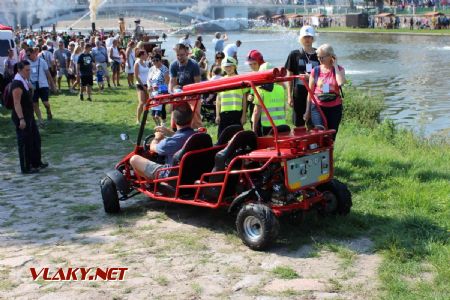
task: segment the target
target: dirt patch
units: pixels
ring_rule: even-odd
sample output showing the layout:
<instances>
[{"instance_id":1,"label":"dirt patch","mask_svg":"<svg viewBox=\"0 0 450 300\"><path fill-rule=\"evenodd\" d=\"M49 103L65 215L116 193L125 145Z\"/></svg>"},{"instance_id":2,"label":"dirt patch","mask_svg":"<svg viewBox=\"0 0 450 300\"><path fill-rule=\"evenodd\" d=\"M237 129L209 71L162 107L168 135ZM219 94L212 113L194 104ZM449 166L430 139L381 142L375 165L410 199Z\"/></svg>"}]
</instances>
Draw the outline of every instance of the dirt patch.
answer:
<instances>
[{"instance_id":1,"label":"dirt patch","mask_svg":"<svg viewBox=\"0 0 450 300\"><path fill-rule=\"evenodd\" d=\"M295 250L279 245L267 252L256 252L245 247L237 237L234 228L234 220L224 213L198 208L173 205L151 201L141 196L121 204L124 212L117 216L109 216L104 213L99 189L99 181L105 171L112 167L117 158L104 156L86 158L81 155L66 156L60 164L55 164L40 174L23 176L18 173L16 157L11 154L3 157L6 166L0 174L0 242L2 249L0 256L0 298L37 299L163 299L214 299L218 298L261 299L302 298L309 299L362 299L375 298L378 284L377 269L380 263L380 256L371 253L371 242L366 237L341 243L355 253L350 263L336 253L324 250L315 253L313 245L304 245ZM70 267L98 267L125 267L130 268L123 282L49 282L32 280L29 268L49 267L53 270ZM289 266L300 276L294 279L280 279L275 277L272 270L279 266Z\"/></svg>"}]
</instances>

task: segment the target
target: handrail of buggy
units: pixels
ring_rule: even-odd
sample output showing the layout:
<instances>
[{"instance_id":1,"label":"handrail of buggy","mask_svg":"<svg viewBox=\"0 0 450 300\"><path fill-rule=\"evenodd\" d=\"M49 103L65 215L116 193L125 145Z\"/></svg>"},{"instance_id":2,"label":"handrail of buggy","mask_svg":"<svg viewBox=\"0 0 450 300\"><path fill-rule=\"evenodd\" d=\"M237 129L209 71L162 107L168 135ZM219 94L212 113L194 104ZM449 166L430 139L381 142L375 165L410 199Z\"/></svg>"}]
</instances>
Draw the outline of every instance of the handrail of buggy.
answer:
<instances>
[{"instance_id":1,"label":"handrail of buggy","mask_svg":"<svg viewBox=\"0 0 450 300\"><path fill-rule=\"evenodd\" d=\"M268 83L286 82L296 79L301 79L310 96L310 100L315 104L318 109L326 128L328 128L327 121L323 112L318 104L318 101L312 90L310 89L309 84L306 80L306 74L287 76L285 74L286 72L284 68L279 69L275 68L274 69L248 74L238 75L213 81L209 81L191 84L184 87L185 91L178 93L159 95L149 98L146 102L144 109L146 111L157 105L192 101L196 101L197 106L200 99L201 94L213 92L219 92L232 89L241 88L252 88L259 101L264 112L266 114L273 129L275 141L278 141L278 131L259 94L256 89L256 86L262 85ZM277 152L279 152L278 144L277 146Z\"/></svg>"}]
</instances>

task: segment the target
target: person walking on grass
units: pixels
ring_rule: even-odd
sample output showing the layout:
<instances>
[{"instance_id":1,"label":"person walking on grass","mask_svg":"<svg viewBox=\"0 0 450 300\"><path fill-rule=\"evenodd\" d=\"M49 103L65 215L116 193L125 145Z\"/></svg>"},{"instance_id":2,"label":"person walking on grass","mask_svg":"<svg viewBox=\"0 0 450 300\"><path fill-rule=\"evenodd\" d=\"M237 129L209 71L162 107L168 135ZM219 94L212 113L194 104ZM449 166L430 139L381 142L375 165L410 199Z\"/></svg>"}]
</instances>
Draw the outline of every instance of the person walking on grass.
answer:
<instances>
[{"instance_id":1,"label":"person walking on grass","mask_svg":"<svg viewBox=\"0 0 450 300\"><path fill-rule=\"evenodd\" d=\"M73 73L71 74L76 75L77 66L79 57L80 56L82 52L82 48L81 46L77 46L71 56L70 66L69 71L69 73ZM80 82L78 76L76 76L76 78L70 90L72 92L76 93L75 89L80 86Z\"/></svg>"},{"instance_id":2,"label":"person walking on grass","mask_svg":"<svg viewBox=\"0 0 450 300\"><path fill-rule=\"evenodd\" d=\"M16 128L16 132L19 156L21 172L24 174L30 174L38 172L41 169L48 167L48 163L41 162L41 139L39 131L34 118L32 96L32 85L29 80L31 72L30 62L26 60L17 64L18 73L15 76L12 82L11 88L14 106L11 115L12 120Z\"/></svg>"},{"instance_id":3,"label":"person walking on grass","mask_svg":"<svg viewBox=\"0 0 450 300\"><path fill-rule=\"evenodd\" d=\"M71 87L70 80L68 72L68 70L70 63L71 52L67 49L64 47L64 43L61 39L58 44L58 48L54 53L54 57L56 64L57 76L57 80L58 90L61 90L61 80L63 76L65 76L67 81L68 86L69 88Z\"/></svg>"},{"instance_id":4,"label":"person walking on grass","mask_svg":"<svg viewBox=\"0 0 450 300\"><path fill-rule=\"evenodd\" d=\"M87 43L85 46L84 51L79 57L77 67L77 75L79 80L81 84L80 95L80 100L83 101L84 99L84 93L87 89L87 101L93 101L91 96L92 92L93 80L93 74L95 70L95 65L94 60L91 54L90 55L91 49L91 44Z\"/></svg>"},{"instance_id":5,"label":"person walking on grass","mask_svg":"<svg viewBox=\"0 0 450 300\"><path fill-rule=\"evenodd\" d=\"M33 88L33 106L40 125L43 126L42 116L39 105L39 99L41 99L46 109L47 117L48 121L53 119L49 101L49 87L51 87L52 91L56 91L56 88L48 68L46 61L38 56L39 52L39 47L27 49L28 60L30 64L31 69L31 73L30 78Z\"/></svg>"}]
</instances>

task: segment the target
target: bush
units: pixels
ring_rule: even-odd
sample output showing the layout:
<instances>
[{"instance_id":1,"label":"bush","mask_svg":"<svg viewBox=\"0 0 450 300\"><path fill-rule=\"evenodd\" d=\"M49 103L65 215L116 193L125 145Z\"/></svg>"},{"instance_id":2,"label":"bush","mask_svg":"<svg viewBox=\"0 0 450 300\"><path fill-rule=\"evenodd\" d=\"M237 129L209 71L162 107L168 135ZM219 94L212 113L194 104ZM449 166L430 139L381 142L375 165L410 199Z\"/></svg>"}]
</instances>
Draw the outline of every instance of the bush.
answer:
<instances>
[{"instance_id":1,"label":"bush","mask_svg":"<svg viewBox=\"0 0 450 300\"><path fill-rule=\"evenodd\" d=\"M372 95L369 93L364 92L352 86L347 86L344 91L345 93L343 122L353 122L370 127L374 127L380 123L380 117L381 113L384 108L384 101L382 95Z\"/></svg>"}]
</instances>

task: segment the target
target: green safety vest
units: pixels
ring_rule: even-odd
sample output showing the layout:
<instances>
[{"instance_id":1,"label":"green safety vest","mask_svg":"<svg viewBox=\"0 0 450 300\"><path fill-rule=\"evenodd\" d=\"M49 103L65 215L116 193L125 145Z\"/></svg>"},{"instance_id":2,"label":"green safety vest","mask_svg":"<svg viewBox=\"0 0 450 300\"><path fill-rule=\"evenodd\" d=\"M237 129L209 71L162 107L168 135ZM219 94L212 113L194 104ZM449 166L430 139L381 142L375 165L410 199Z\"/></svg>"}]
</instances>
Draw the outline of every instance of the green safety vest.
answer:
<instances>
[{"instance_id":1,"label":"green safety vest","mask_svg":"<svg viewBox=\"0 0 450 300\"><path fill-rule=\"evenodd\" d=\"M220 92L221 110L221 112L234 111L242 111L243 109L243 100L244 90L242 89L235 89L237 90L232 90Z\"/></svg>"},{"instance_id":2,"label":"green safety vest","mask_svg":"<svg viewBox=\"0 0 450 300\"><path fill-rule=\"evenodd\" d=\"M285 91L283 87L275 83L273 90L270 92L262 89L258 89L262 99L275 125L278 126L286 124L285 103ZM267 116L263 110L261 113L261 125L264 127L270 127L271 125Z\"/></svg>"}]
</instances>

